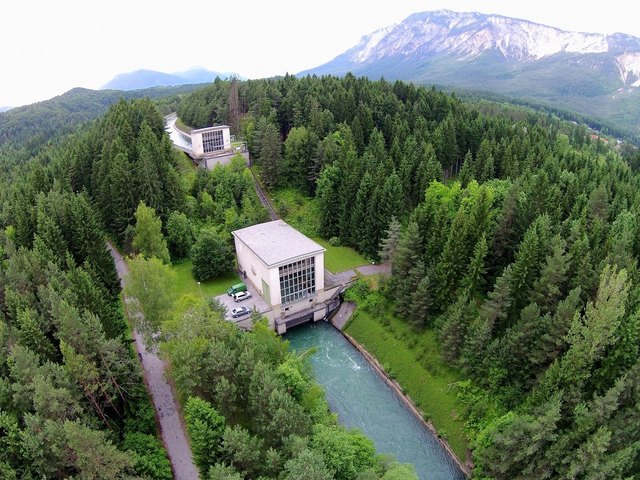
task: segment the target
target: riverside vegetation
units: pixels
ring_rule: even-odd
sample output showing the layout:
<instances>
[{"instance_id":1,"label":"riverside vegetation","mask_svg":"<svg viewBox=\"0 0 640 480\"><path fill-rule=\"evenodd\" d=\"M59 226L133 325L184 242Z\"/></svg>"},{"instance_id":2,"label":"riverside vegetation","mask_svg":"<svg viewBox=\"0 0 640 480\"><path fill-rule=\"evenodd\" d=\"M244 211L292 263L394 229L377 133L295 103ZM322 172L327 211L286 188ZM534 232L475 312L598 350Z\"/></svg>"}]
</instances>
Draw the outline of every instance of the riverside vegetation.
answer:
<instances>
[{"instance_id":1,"label":"riverside vegetation","mask_svg":"<svg viewBox=\"0 0 640 480\"><path fill-rule=\"evenodd\" d=\"M590 140L588 129L528 109L464 102L451 95L402 83L345 77L285 78L245 82L218 80L184 98L177 109L182 120L195 127L222 121L246 139L267 188L291 187L314 199L319 237L356 249L370 260L392 259L393 277L380 291L391 310L420 336L425 330L438 339L441 356L458 379L463 419L478 478L628 478L639 470L638 305L639 199L638 152ZM161 279L173 273L167 262L189 258L198 281L217 276L232 268L230 231L266 219L241 164L183 176L181 155L172 149L156 107L148 99L116 103L106 115L72 136L36 145L0 147L0 225L2 229L0 349L0 468L5 478L116 478L127 477L168 478L168 465L154 431L153 417L131 349L118 297L120 288L104 242L107 234ZM150 328L163 334L158 340L179 389L198 467L207 478L413 478L404 467L376 456L367 438L336 425L302 358L292 356L281 341L258 322L254 332L245 335L223 321L217 304L201 300L195 290L191 296L151 307Z\"/></svg>"}]
</instances>

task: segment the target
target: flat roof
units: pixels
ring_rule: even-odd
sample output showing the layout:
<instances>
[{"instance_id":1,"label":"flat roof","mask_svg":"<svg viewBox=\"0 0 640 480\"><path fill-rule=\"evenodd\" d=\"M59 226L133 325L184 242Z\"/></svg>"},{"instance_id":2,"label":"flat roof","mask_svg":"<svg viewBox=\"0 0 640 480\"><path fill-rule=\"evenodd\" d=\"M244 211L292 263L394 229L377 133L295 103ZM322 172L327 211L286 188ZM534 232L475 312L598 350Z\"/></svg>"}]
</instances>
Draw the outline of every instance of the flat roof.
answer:
<instances>
[{"instance_id":1,"label":"flat roof","mask_svg":"<svg viewBox=\"0 0 640 480\"><path fill-rule=\"evenodd\" d=\"M281 219L269 222L255 225L231 232L240 240L269 267L286 263L291 260L301 257L310 256L325 251L326 249L289 225Z\"/></svg>"},{"instance_id":2,"label":"flat roof","mask_svg":"<svg viewBox=\"0 0 640 480\"><path fill-rule=\"evenodd\" d=\"M197 133L202 133L208 131L213 131L223 129L229 129L231 128L227 125L218 125L214 126L206 127L198 129L194 129L189 132L190 134Z\"/></svg>"}]
</instances>

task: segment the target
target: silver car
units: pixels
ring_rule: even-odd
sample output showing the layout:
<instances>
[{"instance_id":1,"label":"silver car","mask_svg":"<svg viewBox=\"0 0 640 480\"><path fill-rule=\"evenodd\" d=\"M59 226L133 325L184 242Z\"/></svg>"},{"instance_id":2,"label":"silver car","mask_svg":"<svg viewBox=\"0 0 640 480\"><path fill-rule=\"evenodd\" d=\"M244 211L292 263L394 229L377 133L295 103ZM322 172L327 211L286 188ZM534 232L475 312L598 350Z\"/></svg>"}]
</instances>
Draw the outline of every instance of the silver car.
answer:
<instances>
[{"instance_id":1,"label":"silver car","mask_svg":"<svg viewBox=\"0 0 640 480\"><path fill-rule=\"evenodd\" d=\"M243 306L232 309L231 314L233 318L235 318L246 315L250 313L250 309L248 307Z\"/></svg>"},{"instance_id":2,"label":"silver car","mask_svg":"<svg viewBox=\"0 0 640 480\"><path fill-rule=\"evenodd\" d=\"M246 299L251 298L251 293L247 291L243 291L245 292L239 292L235 294L234 293L234 298L235 302L238 302Z\"/></svg>"}]
</instances>

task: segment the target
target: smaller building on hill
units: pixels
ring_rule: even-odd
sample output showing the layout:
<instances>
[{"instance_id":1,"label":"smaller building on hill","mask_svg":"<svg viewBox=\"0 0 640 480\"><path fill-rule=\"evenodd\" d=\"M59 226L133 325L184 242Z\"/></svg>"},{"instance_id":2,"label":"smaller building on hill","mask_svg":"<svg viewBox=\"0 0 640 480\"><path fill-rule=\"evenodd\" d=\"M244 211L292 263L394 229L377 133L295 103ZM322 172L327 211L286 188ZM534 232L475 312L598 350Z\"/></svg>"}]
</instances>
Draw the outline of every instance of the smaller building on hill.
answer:
<instances>
[{"instance_id":1,"label":"smaller building on hill","mask_svg":"<svg viewBox=\"0 0 640 480\"><path fill-rule=\"evenodd\" d=\"M196 158L219 155L232 152L230 132L230 127L226 125L219 125L205 128L191 130L190 134L191 138L191 146L193 154Z\"/></svg>"},{"instance_id":2,"label":"smaller building on hill","mask_svg":"<svg viewBox=\"0 0 640 480\"><path fill-rule=\"evenodd\" d=\"M324 256L325 248L281 220L276 220L233 231L239 271L246 281L251 282L271 308L269 317L273 328L280 334L285 333L288 327L309 321L322 319L339 304L338 296L339 287L325 288Z\"/></svg>"}]
</instances>

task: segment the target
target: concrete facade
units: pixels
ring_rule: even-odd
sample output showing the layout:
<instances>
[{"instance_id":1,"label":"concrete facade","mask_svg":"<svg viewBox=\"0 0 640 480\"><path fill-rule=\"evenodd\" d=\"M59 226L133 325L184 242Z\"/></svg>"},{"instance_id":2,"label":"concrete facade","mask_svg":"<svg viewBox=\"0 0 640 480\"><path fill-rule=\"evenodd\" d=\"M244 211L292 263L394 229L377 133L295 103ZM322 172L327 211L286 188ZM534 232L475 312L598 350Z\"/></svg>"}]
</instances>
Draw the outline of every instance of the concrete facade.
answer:
<instances>
[{"instance_id":1,"label":"concrete facade","mask_svg":"<svg viewBox=\"0 0 640 480\"><path fill-rule=\"evenodd\" d=\"M324 318L328 312L328 306L337 294L337 288L325 290L324 267L324 248L281 220L276 220L243 229L233 232L240 275L253 285L271 308L269 317L272 327L280 333L284 333L288 324L297 321L318 320Z\"/></svg>"},{"instance_id":2,"label":"concrete facade","mask_svg":"<svg viewBox=\"0 0 640 480\"><path fill-rule=\"evenodd\" d=\"M225 125L219 125L205 128L192 130L190 133L191 137L191 147L194 157L198 158L210 155L216 155L232 151L231 144L230 127ZM207 137L216 137L216 141L207 143Z\"/></svg>"}]
</instances>

